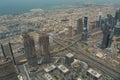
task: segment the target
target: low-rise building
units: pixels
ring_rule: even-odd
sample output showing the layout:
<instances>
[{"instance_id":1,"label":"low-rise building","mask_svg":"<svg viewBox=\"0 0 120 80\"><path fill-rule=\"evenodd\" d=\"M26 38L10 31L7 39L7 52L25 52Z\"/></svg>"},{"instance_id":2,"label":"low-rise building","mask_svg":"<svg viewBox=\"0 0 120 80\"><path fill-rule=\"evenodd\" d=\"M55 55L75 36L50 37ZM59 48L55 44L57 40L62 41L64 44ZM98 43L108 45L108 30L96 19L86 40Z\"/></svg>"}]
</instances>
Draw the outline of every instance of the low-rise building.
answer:
<instances>
[{"instance_id":1,"label":"low-rise building","mask_svg":"<svg viewBox=\"0 0 120 80\"><path fill-rule=\"evenodd\" d=\"M90 68L87 72L88 77L89 75L90 80L100 80L100 79L102 75L98 72Z\"/></svg>"},{"instance_id":2,"label":"low-rise building","mask_svg":"<svg viewBox=\"0 0 120 80\"><path fill-rule=\"evenodd\" d=\"M54 80L52 76L49 74L48 73L44 74L44 76L45 80Z\"/></svg>"},{"instance_id":3,"label":"low-rise building","mask_svg":"<svg viewBox=\"0 0 120 80\"><path fill-rule=\"evenodd\" d=\"M69 72L69 69L63 65L59 65L58 68L60 71L61 72L65 75Z\"/></svg>"},{"instance_id":4,"label":"low-rise building","mask_svg":"<svg viewBox=\"0 0 120 80\"><path fill-rule=\"evenodd\" d=\"M55 65L52 65L44 69L45 72L49 72L54 70L56 67Z\"/></svg>"}]
</instances>

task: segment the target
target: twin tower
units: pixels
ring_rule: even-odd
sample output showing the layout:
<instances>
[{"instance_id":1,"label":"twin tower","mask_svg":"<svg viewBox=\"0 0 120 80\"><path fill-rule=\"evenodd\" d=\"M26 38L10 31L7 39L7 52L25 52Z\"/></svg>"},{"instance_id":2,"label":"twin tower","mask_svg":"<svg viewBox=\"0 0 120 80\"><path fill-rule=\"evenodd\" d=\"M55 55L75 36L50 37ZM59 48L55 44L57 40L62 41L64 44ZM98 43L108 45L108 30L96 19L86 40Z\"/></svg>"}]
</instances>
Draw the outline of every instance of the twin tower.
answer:
<instances>
[{"instance_id":1,"label":"twin tower","mask_svg":"<svg viewBox=\"0 0 120 80\"><path fill-rule=\"evenodd\" d=\"M26 32L24 32L23 35L23 41L25 53L26 57L28 61L28 65L31 67L34 67L38 65L38 56L41 56L42 62L42 63L47 64L51 63L50 62L50 58L49 45L49 36L46 34L42 34L44 35L39 36L39 42L38 40L39 45L39 49L40 49L39 53L41 54L37 55L36 56L35 43L33 37L32 37Z\"/></svg>"}]
</instances>

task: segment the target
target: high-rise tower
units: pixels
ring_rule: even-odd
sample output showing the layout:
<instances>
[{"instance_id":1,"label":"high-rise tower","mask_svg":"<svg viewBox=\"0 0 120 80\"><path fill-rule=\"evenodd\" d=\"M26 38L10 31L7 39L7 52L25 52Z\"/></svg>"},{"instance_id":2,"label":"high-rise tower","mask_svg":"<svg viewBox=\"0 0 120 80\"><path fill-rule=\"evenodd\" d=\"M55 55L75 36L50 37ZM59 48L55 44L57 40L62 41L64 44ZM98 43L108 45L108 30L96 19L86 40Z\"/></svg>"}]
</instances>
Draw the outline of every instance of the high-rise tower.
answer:
<instances>
[{"instance_id":1,"label":"high-rise tower","mask_svg":"<svg viewBox=\"0 0 120 80\"><path fill-rule=\"evenodd\" d=\"M84 18L84 26L87 30L88 28L88 17L86 15Z\"/></svg>"},{"instance_id":2,"label":"high-rise tower","mask_svg":"<svg viewBox=\"0 0 120 80\"><path fill-rule=\"evenodd\" d=\"M82 39L83 41L87 41L88 35L88 17L86 15L84 18L84 25L82 33Z\"/></svg>"},{"instance_id":3,"label":"high-rise tower","mask_svg":"<svg viewBox=\"0 0 120 80\"><path fill-rule=\"evenodd\" d=\"M40 51L42 55L40 56L43 56L43 63L47 64L50 63L50 58L49 45L49 35L43 34L45 35L41 35L39 38Z\"/></svg>"},{"instance_id":4,"label":"high-rise tower","mask_svg":"<svg viewBox=\"0 0 120 80\"><path fill-rule=\"evenodd\" d=\"M111 41L111 37L110 39L111 33L110 28L106 23L105 26L103 33L103 38L101 47L102 49L106 49L106 48L110 47Z\"/></svg>"},{"instance_id":5,"label":"high-rise tower","mask_svg":"<svg viewBox=\"0 0 120 80\"><path fill-rule=\"evenodd\" d=\"M99 12L99 27L103 26L102 25L102 12Z\"/></svg>"},{"instance_id":6,"label":"high-rise tower","mask_svg":"<svg viewBox=\"0 0 120 80\"><path fill-rule=\"evenodd\" d=\"M119 7L116 11L115 16L115 24L117 24L118 20L120 23L120 9Z\"/></svg>"},{"instance_id":7,"label":"high-rise tower","mask_svg":"<svg viewBox=\"0 0 120 80\"><path fill-rule=\"evenodd\" d=\"M111 14L107 14L107 18L104 20L104 24L103 22L102 24L103 38L101 46L102 49L105 49L111 47L113 35L112 32L115 26L115 21L112 15Z\"/></svg>"},{"instance_id":8,"label":"high-rise tower","mask_svg":"<svg viewBox=\"0 0 120 80\"><path fill-rule=\"evenodd\" d=\"M77 34L82 34L83 28L83 23L82 18L81 18L77 20Z\"/></svg>"},{"instance_id":9,"label":"high-rise tower","mask_svg":"<svg viewBox=\"0 0 120 80\"><path fill-rule=\"evenodd\" d=\"M68 32L68 36L71 37L72 37L73 33L72 28L72 26L68 26L69 31Z\"/></svg>"},{"instance_id":10,"label":"high-rise tower","mask_svg":"<svg viewBox=\"0 0 120 80\"><path fill-rule=\"evenodd\" d=\"M31 67L35 67L37 64L37 58L35 48L35 43L33 37L30 36L30 34L29 36L27 32L24 32L23 35L23 41L25 53L26 57L28 61L28 65Z\"/></svg>"}]
</instances>

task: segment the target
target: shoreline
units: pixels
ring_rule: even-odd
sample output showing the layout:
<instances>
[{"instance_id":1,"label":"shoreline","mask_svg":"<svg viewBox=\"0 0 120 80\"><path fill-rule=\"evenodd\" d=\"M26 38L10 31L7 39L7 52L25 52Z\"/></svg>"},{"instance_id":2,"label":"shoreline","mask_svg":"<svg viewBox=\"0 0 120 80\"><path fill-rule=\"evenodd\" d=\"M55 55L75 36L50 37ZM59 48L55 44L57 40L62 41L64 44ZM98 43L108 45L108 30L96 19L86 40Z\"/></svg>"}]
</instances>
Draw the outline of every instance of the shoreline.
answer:
<instances>
[{"instance_id":1,"label":"shoreline","mask_svg":"<svg viewBox=\"0 0 120 80\"><path fill-rule=\"evenodd\" d=\"M24 11L20 10L20 12L14 12L6 13L2 13L1 12L0 17L3 16L7 16L11 15L9 16L16 15L20 15L31 12L31 10L40 9L41 9L46 12L58 10L63 10L61 9L65 10L63 9L77 8L83 8L87 7L91 6L89 7L94 6L99 6L99 7L111 5L115 7L119 7L120 5L118 4L104 4L90 3L86 3L82 4L78 3L79 4L74 5L76 4L72 5L67 5L55 6L51 8L47 9L37 8L30 9L25 11L23 10Z\"/></svg>"}]
</instances>

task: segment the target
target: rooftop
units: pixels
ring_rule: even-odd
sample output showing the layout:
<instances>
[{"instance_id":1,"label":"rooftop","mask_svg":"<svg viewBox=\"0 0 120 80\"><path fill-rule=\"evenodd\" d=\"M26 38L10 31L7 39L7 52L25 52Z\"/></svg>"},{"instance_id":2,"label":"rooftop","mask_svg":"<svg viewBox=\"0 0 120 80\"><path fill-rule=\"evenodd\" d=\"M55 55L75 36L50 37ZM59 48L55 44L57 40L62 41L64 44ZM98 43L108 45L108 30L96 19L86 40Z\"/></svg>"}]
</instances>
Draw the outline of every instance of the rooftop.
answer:
<instances>
[{"instance_id":1,"label":"rooftop","mask_svg":"<svg viewBox=\"0 0 120 80\"><path fill-rule=\"evenodd\" d=\"M45 72L49 72L55 69L57 67L54 65L52 65L44 69Z\"/></svg>"},{"instance_id":2,"label":"rooftop","mask_svg":"<svg viewBox=\"0 0 120 80\"><path fill-rule=\"evenodd\" d=\"M45 80L54 80L52 76L50 74L46 73L45 75L44 73Z\"/></svg>"},{"instance_id":3,"label":"rooftop","mask_svg":"<svg viewBox=\"0 0 120 80\"><path fill-rule=\"evenodd\" d=\"M102 58L104 56L102 52L98 51L97 50L96 56L100 58Z\"/></svg>"},{"instance_id":4,"label":"rooftop","mask_svg":"<svg viewBox=\"0 0 120 80\"><path fill-rule=\"evenodd\" d=\"M65 56L72 58L71 57L75 56L73 54L69 53Z\"/></svg>"},{"instance_id":5,"label":"rooftop","mask_svg":"<svg viewBox=\"0 0 120 80\"><path fill-rule=\"evenodd\" d=\"M59 69L64 73L66 73L70 70L68 68L63 65L59 65L58 68Z\"/></svg>"},{"instance_id":6,"label":"rooftop","mask_svg":"<svg viewBox=\"0 0 120 80\"><path fill-rule=\"evenodd\" d=\"M101 76L101 74L96 71L92 69L89 69L88 71L89 73L97 78L100 78Z\"/></svg>"},{"instance_id":7,"label":"rooftop","mask_svg":"<svg viewBox=\"0 0 120 80\"><path fill-rule=\"evenodd\" d=\"M78 60L74 59L74 62L71 63L71 66L76 67L80 67L81 65L80 64L80 60Z\"/></svg>"}]
</instances>

